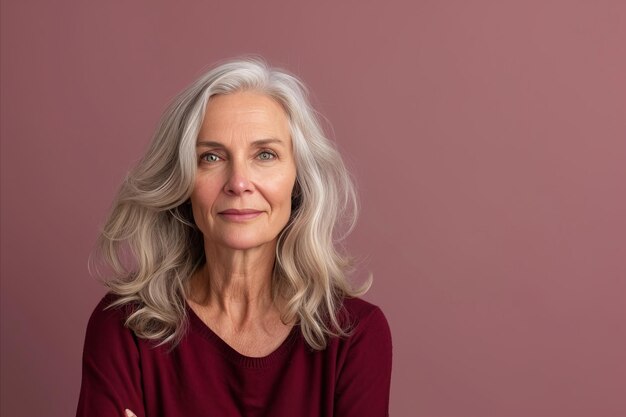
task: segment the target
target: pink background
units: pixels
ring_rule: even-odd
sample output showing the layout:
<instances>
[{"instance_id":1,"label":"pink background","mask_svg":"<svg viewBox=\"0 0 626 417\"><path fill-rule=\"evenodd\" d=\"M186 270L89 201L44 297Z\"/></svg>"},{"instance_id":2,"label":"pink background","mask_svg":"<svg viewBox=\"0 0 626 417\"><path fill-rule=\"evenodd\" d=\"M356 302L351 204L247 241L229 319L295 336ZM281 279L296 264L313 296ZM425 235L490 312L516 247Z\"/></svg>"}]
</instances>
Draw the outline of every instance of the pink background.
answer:
<instances>
[{"instance_id":1,"label":"pink background","mask_svg":"<svg viewBox=\"0 0 626 417\"><path fill-rule=\"evenodd\" d=\"M23 1L1 1L2 194L1 407L2 416L73 416L79 388L82 344L87 318L104 291L87 273L86 260L119 182L143 151L168 100L217 59L256 52L300 75L310 86L316 106L331 122L336 140L358 180L364 208L349 248L362 260L358 275L373 271L376 283L366 298L384 308L395 338L391 409L393 416L444 417L588 416L615 417L626 414L626 3L620 0L462 1L187 1Z\"/></svg>"}]
</instances>

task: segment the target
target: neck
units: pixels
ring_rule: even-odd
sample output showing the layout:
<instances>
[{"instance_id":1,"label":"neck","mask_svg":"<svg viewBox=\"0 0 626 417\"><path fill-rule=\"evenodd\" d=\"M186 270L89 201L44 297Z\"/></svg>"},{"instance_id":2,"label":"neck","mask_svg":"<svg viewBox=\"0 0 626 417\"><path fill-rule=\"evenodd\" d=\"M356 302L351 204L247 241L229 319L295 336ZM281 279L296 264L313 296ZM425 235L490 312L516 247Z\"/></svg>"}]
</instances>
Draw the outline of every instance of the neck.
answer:
<instances>
[{"instance_id":1,"label":"neck","mask_svg":"<svg viewBox=\"0 0 626 417\"><path fill-rule=\"evenodd\" d=\"M236 327L243 327L249 322L276 313L277 308L272 297L272 287L271 282L275 259L275 244L247 250L235 250L214 247L205 243L205 253L207 261L193 276L190 285L189 298L192 302L206 308L214 316L220 316L228 318Z\"/></svg>"}]
</instances>

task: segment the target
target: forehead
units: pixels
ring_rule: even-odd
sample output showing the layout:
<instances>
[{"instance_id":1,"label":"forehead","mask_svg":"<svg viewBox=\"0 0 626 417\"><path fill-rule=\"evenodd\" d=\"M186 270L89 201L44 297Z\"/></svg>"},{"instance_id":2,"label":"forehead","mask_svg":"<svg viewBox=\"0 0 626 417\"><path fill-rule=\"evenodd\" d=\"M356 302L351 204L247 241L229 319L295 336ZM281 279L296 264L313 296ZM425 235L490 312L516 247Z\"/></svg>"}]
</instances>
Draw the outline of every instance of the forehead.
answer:
<instances>
[{"instance_id":1,"label":"forehead","mask_svg":"<svg viewBox=\"0 0 626 417\"><path fill-rule=\"evenodd\" d=\"M217 95L210 98L207 104L201 129L200 136L243 134L247 136L265 135L278 136L284 139L290 138L288 119L282 106L272 98L259 92L247 91L223 95Z\"/></svg>"}]
</instances>

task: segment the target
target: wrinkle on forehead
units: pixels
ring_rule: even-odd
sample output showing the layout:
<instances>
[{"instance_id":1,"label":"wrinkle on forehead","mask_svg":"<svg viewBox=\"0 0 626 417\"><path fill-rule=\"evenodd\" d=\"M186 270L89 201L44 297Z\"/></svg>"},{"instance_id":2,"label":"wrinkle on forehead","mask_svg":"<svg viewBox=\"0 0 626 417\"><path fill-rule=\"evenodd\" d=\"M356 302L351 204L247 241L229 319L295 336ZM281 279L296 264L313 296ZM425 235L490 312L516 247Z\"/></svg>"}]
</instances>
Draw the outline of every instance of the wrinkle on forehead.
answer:
<instances>
[{"instance_id":1,"label":"wrinkle on forehead","mask_svg":"<svg viewBox=\"0 0 626 417\"><path fill-rule=\"evenodd\" d=\"M256 92L238 92L233 94L223 95L217 95L210 98L207 104L204 118L198 140L224 141L239 140L255 140L267 138L277 138L291 143L290 128L287 115L281 105L269 96Z\"/></svg>"}]
</instances>

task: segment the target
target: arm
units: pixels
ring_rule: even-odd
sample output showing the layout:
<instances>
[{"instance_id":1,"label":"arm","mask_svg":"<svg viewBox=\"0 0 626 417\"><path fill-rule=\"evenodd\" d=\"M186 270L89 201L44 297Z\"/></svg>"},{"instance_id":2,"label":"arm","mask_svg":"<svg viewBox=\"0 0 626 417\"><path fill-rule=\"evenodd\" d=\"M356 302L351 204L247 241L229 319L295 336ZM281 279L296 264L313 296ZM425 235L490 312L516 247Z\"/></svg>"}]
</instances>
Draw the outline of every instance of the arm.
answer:
<instances>
[{"instance_id":1,"label":"arm","mask_svg":"<svg viewBox=\"0 0 626 417\"><path fill-rule=\"evenodd\" d=\"M354 333L350 338L346 358L338 376L335 399L334 414L338 417L385 417L389 415L389 400L392 362L392 343L390 330L386 318L380 309L377 307L358 323Z\"/></svg>"},{"instance_id":2,"label":"arm","mask_svg":"<svg viewBox=\"0 0 626 417\"><path fill-rule=\"evenodd\" d=\"M137 344L137 340L131 330L124 327L125 313L126 308L122 307L104 310L114 299L110 296L106 296L95 309L88 323L85 340L83 355L82 382L76 417L121 417L125 415L125 409L130 408L139 417L144 417L143 396L141 385L140 360Z\"/></svg>"}]
</instances>

